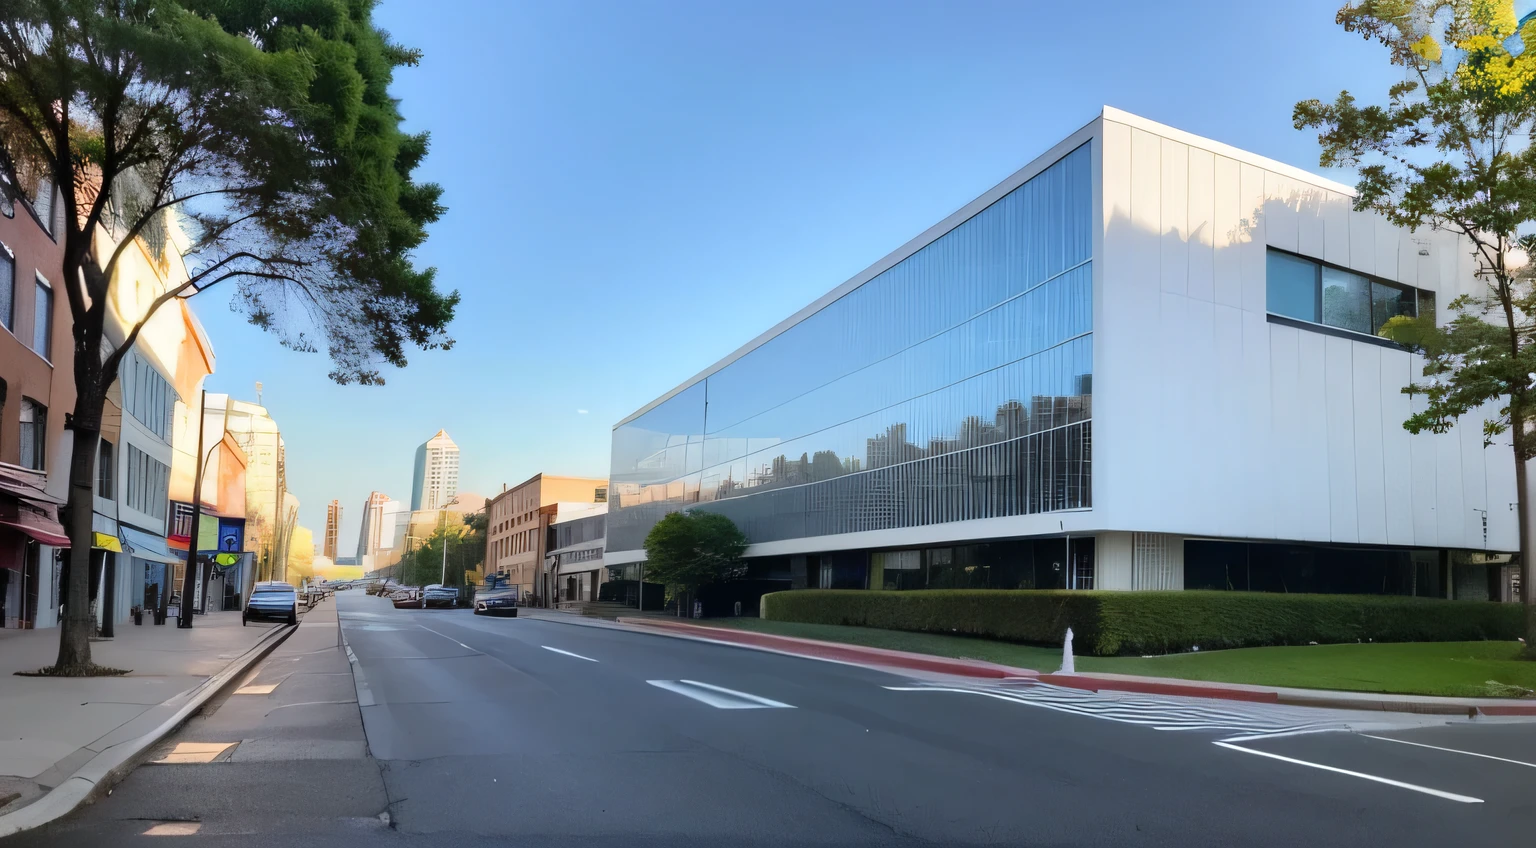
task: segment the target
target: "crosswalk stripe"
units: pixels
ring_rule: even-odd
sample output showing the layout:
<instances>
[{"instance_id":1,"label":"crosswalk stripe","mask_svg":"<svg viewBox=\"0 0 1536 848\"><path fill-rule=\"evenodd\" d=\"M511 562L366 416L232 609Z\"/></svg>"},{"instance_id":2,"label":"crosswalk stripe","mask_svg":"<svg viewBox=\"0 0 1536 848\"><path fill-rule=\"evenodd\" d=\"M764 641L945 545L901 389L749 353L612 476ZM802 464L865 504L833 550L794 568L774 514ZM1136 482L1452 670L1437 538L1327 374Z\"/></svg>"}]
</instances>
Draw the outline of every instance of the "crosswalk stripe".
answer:
<instances>
[{"instance_id":1,"label":"crosswalk stripe","mask_svg":"<svg viewBox=\"0 0 1536 848\"><path fill-rule=\"evenodd\" d=\"M1025 684L1011 682L1004 685L941 685L933 684L883 687L893 691L937 691L980 695L1060 712L1149 727L1166 731L1212 731L1255 735L1260 737L1278 733L1313 732L1344 728L1342 721L1319 720L1315 713L1303 713L1270 705L1257 706L1234 703L1230 706L1214 707L1158 698L1110 696L1035 682Z\"/></svg>"},{"instance_id":2,"label":"crosswalk stripe","mask_svg":"<svg viewBox=\"0 0 1536 848\"><path fill-rule=\"evenodd\" d=\"M794 709L792 705L755 695L697 681L687 680L647 680L647 684L682 695L720 709L749 709L782 708Z\"/></svg>"}]
</instances>

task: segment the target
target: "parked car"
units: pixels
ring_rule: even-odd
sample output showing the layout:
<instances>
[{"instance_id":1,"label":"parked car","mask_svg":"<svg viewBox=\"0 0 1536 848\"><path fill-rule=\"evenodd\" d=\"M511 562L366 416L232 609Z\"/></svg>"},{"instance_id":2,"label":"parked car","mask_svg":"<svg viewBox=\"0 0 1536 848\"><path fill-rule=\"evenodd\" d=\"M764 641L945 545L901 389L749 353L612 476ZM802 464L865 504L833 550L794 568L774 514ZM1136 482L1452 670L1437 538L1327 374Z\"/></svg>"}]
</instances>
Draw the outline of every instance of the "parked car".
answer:
<instances>
[{"instance_id":1,"label":"parked car","mask_svg":"<svg viewBox=\"0 0 1536 848\"><path fill-rule=\"evenodd\" d=\"M424 607L456 607L459 594L457 589L443 586L439 584L430 584L423 589L422 598Z\"/></svg>"},{"instance_id":2,"label":"parked car","mask_svg":"<svg viewBox=\"0 0 1536 848\"><path fill-rule=\"evenodd\" d=\"M423 604L421 589L412 587L398 587L389 597L396 609L421 609Z\"/></svg>"},{"instance_id":3,"label":"parked car","mask_svg":"<svg viewBox=\"0 0 1536 848\"><path fill-rule=\"evenodd\" d=\"M495 616L516 617L517 613L518 599L516 589L498 589L490 591L477 593L474 603L474 614Z\"/></svg>"},{"instance_id":4,"label":"parked car","mask_svg":"<svg viewBox=\"0 0 1536 848\"><path fill-rule=\"evenodd\" d=\"M298 595L296 589L290 584L283 582L257 582L254 587L242 616L242 626L254 619L281 620L291 625L297 624Z\"/></svg>"}]
</instances>

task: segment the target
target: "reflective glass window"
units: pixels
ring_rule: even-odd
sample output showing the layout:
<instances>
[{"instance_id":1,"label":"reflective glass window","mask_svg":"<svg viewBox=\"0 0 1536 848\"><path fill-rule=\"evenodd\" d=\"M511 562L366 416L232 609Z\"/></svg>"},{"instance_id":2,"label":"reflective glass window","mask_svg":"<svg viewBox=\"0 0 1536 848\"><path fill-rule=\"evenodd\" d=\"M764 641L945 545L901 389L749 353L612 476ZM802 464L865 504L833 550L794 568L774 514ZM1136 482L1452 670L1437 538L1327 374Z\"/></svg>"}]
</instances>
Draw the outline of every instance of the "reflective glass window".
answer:
<instances>
[{"instance_id":1,"label":"reflective glass window","mask_svg":"<svg viewBox=\"0 0 1536 848\"><path fill-rule=\"evenodd\" d=\"M1373 281L1371 285L1372 323L1373 331L1379 332L1392 317L1399 316L1413 317L1416 313L1416 298L1413 290Z\"/></svg>"},{"instance_id":2,"label":"reflective glass window","mask_svg":"<svg viewBox=\"0 0 1536 848\"><path fill-rule=\"evenodd\" d=\"M1269 251L1267 258L1267 308L1270 313L1312 322L1319 321L1317 295L1319 265L1315 263L1277 251Z\"/></svg>"},{"instance_id":3,"label":"reflective glass window","mask_svg":"<svg viewBox=\"0 0 1536 848\"><path fill-rule=\"evenodd\" d=\"M614 430L607 538L609 551L639 549L649 528L666 512L694 505L730 516L754 542L1085 507L1091 504L1092 238L1091 156L1085 144L931 243L717 371Z\"/></svg>"},{"instance_id":4,"label":"reflective glass window","mask_svg":"<svg viewBox=\"0 0 1536 848\"><path fill-rule=\"evenodd\" d=\"M1325 266L1322 270L1322 323L1332 326L1364 333L1372 333L1370 294L1370 280L1357 274Z\"/></svg>"}]
</instances>

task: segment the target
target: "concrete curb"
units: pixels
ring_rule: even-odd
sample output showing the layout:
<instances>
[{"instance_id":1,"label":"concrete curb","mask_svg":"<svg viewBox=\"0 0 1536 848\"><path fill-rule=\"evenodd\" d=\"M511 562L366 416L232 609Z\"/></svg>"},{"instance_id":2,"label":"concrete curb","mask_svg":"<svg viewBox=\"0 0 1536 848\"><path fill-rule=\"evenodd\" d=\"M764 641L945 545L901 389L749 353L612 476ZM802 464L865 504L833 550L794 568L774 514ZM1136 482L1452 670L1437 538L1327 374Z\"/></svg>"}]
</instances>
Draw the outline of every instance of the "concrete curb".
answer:
<instances>
[{"instance_id":1,"label":"concrete curb","mask_svg":"<svg viewBox=\"0 0 1536 848\"><path fill-rule=\"evenodd\" d=\"M297 630L297 625L282 625L272 631L223 669L192 689L178 694L158 706L164 706L184 701L169 718L153 729L137 737L106 748L61 783L29 805L0 817L0 838L44 825L62 817L98 797L119 782L136 767L141 756L177 728L228 684L262 659Z\"/></svg>"},{"instance_id":2,"label":"concrete curb","mask_svg":"<svg viewBox=\"0 0 1536 848\"><path fill-rule=\"evenodd\" d=\"M1260 703L1280 703L1279 692L1260 689L1233 688L1173 682L1134 680L1107 680L1087 675L1054 673L1040 675L1037 679L1041 682L1059 686L1096 692L1104 690L1240 701Z\"/></svg>"},{"instance_id":3,"label":"concrete curb","mask_svg":"<svg viewBox=\"0 0 1536 848\"><path fill-rule=\"evenodd\" d=\"M1095 692L1109 691L1352 710L1401 712L1428 715L1535 716L1536 702L1495 703L1485 699L1460 699L1425 696L1413 698L1374 695L1366 693L1292 689L1114 675L1044 673L979 661L961 660L792 637L654 619L620 617L617 622L629 628L667 636L692 639L863 666L881 666L970 677L995 679L1029 677L1047 684Z\"/></svg>"}]
</instances>

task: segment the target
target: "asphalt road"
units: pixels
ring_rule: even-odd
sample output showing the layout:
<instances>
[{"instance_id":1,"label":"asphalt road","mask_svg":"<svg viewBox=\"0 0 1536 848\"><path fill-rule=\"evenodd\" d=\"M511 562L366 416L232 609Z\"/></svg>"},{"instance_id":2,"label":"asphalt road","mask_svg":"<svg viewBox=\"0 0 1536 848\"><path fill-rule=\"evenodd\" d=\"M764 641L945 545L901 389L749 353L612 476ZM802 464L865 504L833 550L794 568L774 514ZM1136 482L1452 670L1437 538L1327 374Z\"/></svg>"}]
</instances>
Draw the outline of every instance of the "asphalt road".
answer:
<instances>
[{"instance_id":1,"label":"asphalt road","mask_svg":"<svg viewBox=\"0 0 1536 848\"><path fill-rule=\"evenodd\" d=\"M228 845L522 844L531 845L878 845L903 843L1069 845L1522 845L1536 829L1536 724L1369 715L1165 698L1100 696L1028 684L925 678L547 618L487 619L461 611L399 611L358 591L335 599L342 638L323 605L245 684L163 745L162 757L212 760L144 765L102 801L50 827L0 843L5 848L157 843L165 837Z\"/></svg>"}]
</instances>

